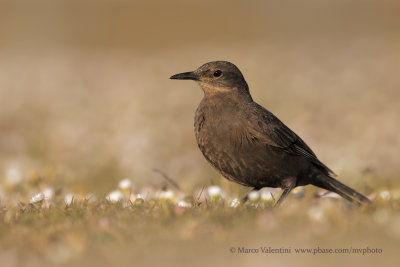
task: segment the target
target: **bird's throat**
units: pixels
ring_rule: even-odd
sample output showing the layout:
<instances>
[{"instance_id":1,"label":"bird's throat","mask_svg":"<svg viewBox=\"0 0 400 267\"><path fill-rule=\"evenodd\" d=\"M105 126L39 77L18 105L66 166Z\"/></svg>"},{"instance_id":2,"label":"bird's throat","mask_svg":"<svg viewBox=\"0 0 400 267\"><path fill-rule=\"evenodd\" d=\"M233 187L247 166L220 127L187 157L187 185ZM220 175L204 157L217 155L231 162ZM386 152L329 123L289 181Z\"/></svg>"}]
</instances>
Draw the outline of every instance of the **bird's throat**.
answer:
<instances>
[{"instance_id":1,"label":"bird's throat","mask_svg":"<svg viewBox=\"0 0 400 267\"><path fill-rule=\"evenodd\" d=\"M212 99L217 100L223 102L234 102L238 101L241 103L253 102L251 95L247 92L249 91L241 90L238 88L225 87L215 86L205 83L200 83L200 85L204 93L204 97L207 99L212 100Z\"/></svg>"},{"instance_id":2,"label":"bird's throat","mask_svg":"<svg viewBox=\"0 0 400 267\"><path fill-rule=\"evenodd\" d=\"M200 85L206 97L210 97L216 95L225 94L229 94L232 90L232 88L223 87L215 86L211 85L207 83L200 83Z\"/></svg>"}]
</instances>

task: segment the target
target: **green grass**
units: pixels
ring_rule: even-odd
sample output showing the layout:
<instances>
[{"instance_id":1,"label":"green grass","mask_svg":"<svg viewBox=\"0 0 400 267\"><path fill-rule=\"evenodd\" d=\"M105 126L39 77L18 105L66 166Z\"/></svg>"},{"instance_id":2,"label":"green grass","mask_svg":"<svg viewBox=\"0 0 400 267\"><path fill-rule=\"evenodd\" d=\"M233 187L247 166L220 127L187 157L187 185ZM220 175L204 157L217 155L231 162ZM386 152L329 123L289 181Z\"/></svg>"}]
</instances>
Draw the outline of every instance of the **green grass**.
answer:
<instances>
[{"instance_id":1,"label":"green grass","mask_svg":"<svg viewBox=\"0 0 400 267\"><path fill-rule=\"evenodd\" d=\"M178 207L176 200L159 200L154 195L148 197L144 203L125 201L112 203L102 198L95 200L87 200L76 198L70 206L65 204L61 193L55 196L46 207L21 202L16 205L2 204L0 214L0 258L5 264L17 262L17 266L57 265L66 266L108 266L112 264L124 266L150 265L157 264L164 266L187 266L187 261L193 266L212 265L218 257L233 266L239 266L245 263L263 263L268 260L280 264L293 262L306 265L311 259L315 263L327 264L334 259L336 263L344 257L347 262L372 266L389 257L393 264L398 260L394 253L400 243L400 199L394 193L389 200L376 195L373 205L361 207L354 207L342 199L315 197L316 190L307 187L305 197L289 196L281 208L273 208L272 203L260 201L253 203L242 204L235 208L230 207L229 201L233 196L226 193L225 198L215 201L205 198L186 197L187 201L192 203L192 207L184 208ZM318 247L327 249L348 248L382 248L383 254L330 254L308 255L295 253L294 248L308 248L315 249ZM231 247L259 248L263 246L270 246L274 248L291 248L292 254L264 254L260 253L246 254L230 253Z\"/></svg>"}]
</instances>

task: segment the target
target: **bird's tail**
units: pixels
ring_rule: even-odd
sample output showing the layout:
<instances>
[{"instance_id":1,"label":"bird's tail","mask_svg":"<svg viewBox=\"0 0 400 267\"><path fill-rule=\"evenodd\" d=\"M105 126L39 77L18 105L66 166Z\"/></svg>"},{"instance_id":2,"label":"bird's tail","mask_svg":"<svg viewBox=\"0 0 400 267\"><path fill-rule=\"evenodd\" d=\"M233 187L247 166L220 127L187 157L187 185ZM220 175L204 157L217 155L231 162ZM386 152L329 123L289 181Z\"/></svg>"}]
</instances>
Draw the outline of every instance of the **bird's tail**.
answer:
<instances>
[{"instance_id":1,"label":"bird's tail","mask_svg":"<svg viewBox=\"0 0 400 267\"><path fill-rule=\"evenodd\" d=\"M351 188L347 186L335 179L327 175L320 174L315 177L313 184L317 186L328 190L336 193L348 200L355 203L362 204L371 203L371 202L368 198Z\"/></svg>"}]
</instances>

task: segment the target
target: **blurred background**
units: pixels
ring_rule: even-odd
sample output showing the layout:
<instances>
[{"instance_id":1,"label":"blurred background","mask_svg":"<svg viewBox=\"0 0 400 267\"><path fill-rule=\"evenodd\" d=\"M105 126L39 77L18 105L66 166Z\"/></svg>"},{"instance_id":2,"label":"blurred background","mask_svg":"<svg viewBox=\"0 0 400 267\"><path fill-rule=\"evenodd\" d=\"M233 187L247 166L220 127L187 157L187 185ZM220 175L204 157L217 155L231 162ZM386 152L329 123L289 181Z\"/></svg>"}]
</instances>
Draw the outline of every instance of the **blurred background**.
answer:
<instances>
[{"instance_id":1,"label":"blurred background","mask_svg":"<svg viewBox=\"0 0 400 267\"><path fill-rule=\"evenodd\" d=\"M163 180L152 169L160 169L174 179L186 190L205 185L223 183L220 177L206 162L197 147L193 131L194 113L203 93L195 83L168 80L172 74L193 70L207 61L227 60L236 64L244 74L254 99L276 115L307 142L323 162L336 172L350 186L361 185L367 175L377 187L396 183L400 173L400 74L400 2L385 0L320 1L314 0L284 1L190 1L176 0L166 1L90 0L6 1L0 0L0 179L4 179L11 172L19 172L22 176L39 175L74 189L104 195L123 177L130 177L137 186L162 184Z\"/></svg>"},{"instance_id":2,"label":"blurred background","mask_svg":"<svg viewBox=\"0 0 400 267\"><path fill-rule=\"evenodd\" d=\"M171 81L169 77L175 73L192 70L208 61L227 60L236 64L243 72L255 100L270 110L304 139L324 162L351 184L364 170L375 171L379 180L400 174L400 122L400 49L400 3L396 1L204 1L197 3L186 1L127 1L123 0L43 1L22 1L0 1L0 173L15 167L25 173L32 169L51 173L66 183L75 183L97 193L105 193L109 185L126 176L140 184L157 183L161 179L151 169L158 168L180 182L183 187L212 180L218 183L219 177L203 158L196 145L193 132L194 112L202 97L202 92L196 83Z\"/></svg>"}]
</instances>

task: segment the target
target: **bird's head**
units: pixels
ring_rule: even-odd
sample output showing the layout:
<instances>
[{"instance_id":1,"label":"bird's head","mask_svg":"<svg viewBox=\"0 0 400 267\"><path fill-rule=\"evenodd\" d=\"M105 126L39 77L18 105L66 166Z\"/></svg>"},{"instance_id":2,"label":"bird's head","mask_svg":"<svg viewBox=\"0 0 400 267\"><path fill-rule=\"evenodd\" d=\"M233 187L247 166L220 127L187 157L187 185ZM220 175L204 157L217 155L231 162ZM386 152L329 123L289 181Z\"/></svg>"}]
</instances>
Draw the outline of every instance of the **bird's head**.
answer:
<instances>
[{"instance_id":1,"label":"bird's head","mask_svg":"<svg viewBox=\"0 0 400 267\"><path fill-rule=\"evenodd\" d=\"M209 95L213 95L221 93L232 93L234 92L242 94L249 95L249 91L248 86L242 74L238 68L233 64L229 62L225 61L215 61L204 64L194 71L177 74L170 77L170 79L187 80L193 80L198 82L202 88L206 96Z\"/></svg>"}]
</instances>

